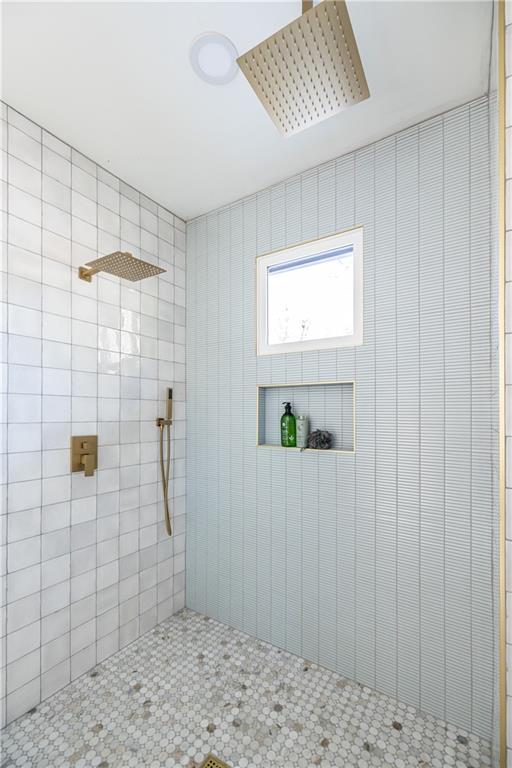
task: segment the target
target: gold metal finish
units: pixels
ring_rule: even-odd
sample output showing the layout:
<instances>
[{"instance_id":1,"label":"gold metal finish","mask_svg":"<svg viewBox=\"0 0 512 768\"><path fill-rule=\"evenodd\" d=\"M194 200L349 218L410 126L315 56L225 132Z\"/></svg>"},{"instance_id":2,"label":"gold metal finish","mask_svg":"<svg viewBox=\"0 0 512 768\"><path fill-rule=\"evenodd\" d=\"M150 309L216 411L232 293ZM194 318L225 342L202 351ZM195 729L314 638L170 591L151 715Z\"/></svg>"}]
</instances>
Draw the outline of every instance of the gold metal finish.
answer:
<instances>
[{"instance_id":1,"label":"gold metal finish","mask_svg":"<svg viewBox=\"0 0 512 768\"><path fill-rule=\"evenodd\" d=\"M97 468L97 435L91 435L89 436L72 436L70 440L71 460L71 472L80 472L84 471L86 477L93 476L94 472Z\"/></svg>"},{"instance_id":2,"label":"gold metal finish","mask_svg":"<svg viewBox=\"0 0 512 768\"><path fill-rule=\"evenodd\" d=\"M506 88L505 65L506 46L505 33L505 2L501 0L496 4L498 15L498 197L499 299L499 464L499 632L499 758L501 768L506 768L507 762L507 695L506 638L506 500L505 484L506 480L505 423L505 396L506 374L505 339L506 225L506 183L505 160Z\"/></svg>"},{"instance_id":3,"label":"gold metal finish","mask_svg":"<svg viewBox=\"0 0 512 768\"><path fill-rule=\"evenodd\" d=\"M316 6L311 7L298 18L237 59L240 68L276 126L285 135L291 135L340 112L347 107L369 98L369 91L347 8L344 0L325 0Z\"/></svg>"},{"instance_id":4,"label":"gold metal finish","mask_svg":"<svg viewBox=\"0 0 512 768\"><path fill-rule=\"evenodd\" d=\"M230 766L211 753L210 753L201 764L200 768L230 768Z\"/></svg>"},{"instance_id":5,"label":"gold metal finish","mask_svg":"<svg viewBox=\"0 0 512 768\"><path fill-rule=\"evenodd\" d=\"M128 280L134 282L165 272L166 270L150 263L134 257L131 253L125 252L117 251L87 263L85 267L79 267L79 278L91 283L92 276L99 272L105 272Z\"/></svg>"},{"instance_id":6,"label":"gold metal finish","mask_svg":"<svg viewBox=\"0 0 512 768\"><path fill-rule=\"evenodd\" d=\"M171 428L173 415L172 410L172 389L169 388L166 409L166 418L156 418L156 426L160 429L159 440L159 453L161 478L163 495L164 513L164 519L167 535L172 537L172 524L168 498L171 454ZM164 459L164 428L166 431L166 443L167 453L165 461Z\"/></svg>"},{"instance_id":7,"label":"gold metal finish","mask_svg":"<svg viewBox=\"0 0 512 768\"><path fill-rule=\"evenodd\" d=\"M286 382L287 383L256 384L256 448L263 448L279 449L291 451L298 451L304 453L326 453L348 455L353 455L356 451L356 384L355 380L330 380L326 381ZM353 433L352 438L353 446L353 450L331 449L319 449L291 447L262 443L259 442L259 422L260 400L260 390L273 388L302 387L326 385L340 385L343 384L351 384L353 388Z\"/></svg>"}]
</instances>

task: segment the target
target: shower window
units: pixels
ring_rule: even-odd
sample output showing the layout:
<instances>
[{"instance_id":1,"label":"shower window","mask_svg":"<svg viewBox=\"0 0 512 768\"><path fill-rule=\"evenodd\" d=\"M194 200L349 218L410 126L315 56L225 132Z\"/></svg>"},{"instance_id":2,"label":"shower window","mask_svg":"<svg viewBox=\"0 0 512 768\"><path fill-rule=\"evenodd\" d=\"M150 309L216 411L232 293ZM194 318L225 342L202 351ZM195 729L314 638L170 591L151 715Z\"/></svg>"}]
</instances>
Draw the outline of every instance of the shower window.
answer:
<instances>
[{"instance_id":1,"label":"shower window","mask_svg":"<svg viewBox=\"0 0 512 768\"><path fill-rule=\"evenodd\" d=\"M259 355L324 349L362 344L363 338L362 318L363 312L362 254L363 244L362 227L261 256L257 262L257 278L258 300L257 304L258 350Z\"/></svg>"}]
</instances>

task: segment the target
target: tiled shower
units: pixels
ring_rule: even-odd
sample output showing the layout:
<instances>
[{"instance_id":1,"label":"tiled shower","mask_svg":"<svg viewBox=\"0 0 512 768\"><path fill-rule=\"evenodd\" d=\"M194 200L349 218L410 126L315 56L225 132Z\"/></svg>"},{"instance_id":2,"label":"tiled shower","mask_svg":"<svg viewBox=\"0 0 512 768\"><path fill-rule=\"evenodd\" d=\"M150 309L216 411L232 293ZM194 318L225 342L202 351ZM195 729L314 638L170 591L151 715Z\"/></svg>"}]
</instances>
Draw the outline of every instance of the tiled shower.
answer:
<instances>
[{"instance_id":1,"label":"tiled shower","mask_svg":"<svg viewBox=\"0 0 512 768\"><path fill-rule=\"evenodd\" d=\"M502 649L510 662L511 529L503 516L510 503L510 307L512 70L506 54L504 95L491 76L486 94L417 123L187 220L139 190L6 103L1 102L2 319L0 523L0 768L126 768L187 766L191 768L335 768L503 768L512 766L510 670L499 663ZM283 354L258 354L257 257L357 228L364 230L364 344ZM288 400L317 427L333 431L333 450L282 449L279 415ZM78 278L78 267L116 250L129 253L166 271L136 283L101 272L88 283ZM169 387L173 405L170 498L173 532L169 538L164 522L157 418L166 416ZM70 471L70 438L98 436L98 465L91 477ZM497 139L502 120L507 165L500 189L503 148ZM510 54L512 24L508 3L505 43ZM507 693L508 722L502 721Z\"/></svg>"},{"instance_id":2,"label":"tiled shower","mask_svg":"<svg viewBox=\"0 0 512 768\"><path fill-rule=\"evenodd\" d=\"M2 329L3 361L2 468L3 583L2 664L2 711L4 724L18 717L183 607L185 596L185 223L13 109L2 105ZM163 414L167 387L174 387L173 476L171 491L175 513L175 534L172 540L166 536L160 511L156 417ZM166 269L164 275L133 284L108 275L98 275L90 284L77 279L77 268L101 254L123 248ZM98 434L100 462L94 477L69 473L69 436Z\"/></svg>"}]
</instances>

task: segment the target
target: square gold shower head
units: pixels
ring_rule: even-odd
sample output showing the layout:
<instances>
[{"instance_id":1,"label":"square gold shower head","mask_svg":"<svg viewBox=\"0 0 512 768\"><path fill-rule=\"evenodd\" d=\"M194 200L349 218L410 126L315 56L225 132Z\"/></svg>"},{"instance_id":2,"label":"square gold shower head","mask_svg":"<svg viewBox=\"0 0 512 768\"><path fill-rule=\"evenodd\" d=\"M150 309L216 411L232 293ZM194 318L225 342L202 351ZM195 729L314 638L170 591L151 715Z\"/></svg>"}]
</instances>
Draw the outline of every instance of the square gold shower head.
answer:
<instances>
[{"instance_id":1,"label":"square gold shower head","mask_svg":"<svg viewBox=\"0 0 512 768\"><path fill-rule=\"evenodd\" d=\"M368 98L369 91L347 8L344 0L326 0L304 12L301 16L237 59L243 73L275 124L284 135L292 135Z\"/></svg>"},{"instance_id":2,"label":"square gold shower head","mask_svg":"<svg viewBox=\"0 0 512 768\"><path fill-rule=\"evenodd\" d=\"M134 282L165 272L166 270L155 265L137 258L128 252L117 251L87 263L84 267L79 267L79 277L83 280L90 282L93 275L99 272L105 272Z\"/></svg>"},{"instance_id":3,"label":"square gold shower head","mask_svg":"<svg viewBox=\"0 0 512 768\"><path fill-rule=\"evenodd\" d=\"M224 762L212 753L210 753L201 764L199 768L230 768L227 763Z\"/></svg>"}]
</instances>

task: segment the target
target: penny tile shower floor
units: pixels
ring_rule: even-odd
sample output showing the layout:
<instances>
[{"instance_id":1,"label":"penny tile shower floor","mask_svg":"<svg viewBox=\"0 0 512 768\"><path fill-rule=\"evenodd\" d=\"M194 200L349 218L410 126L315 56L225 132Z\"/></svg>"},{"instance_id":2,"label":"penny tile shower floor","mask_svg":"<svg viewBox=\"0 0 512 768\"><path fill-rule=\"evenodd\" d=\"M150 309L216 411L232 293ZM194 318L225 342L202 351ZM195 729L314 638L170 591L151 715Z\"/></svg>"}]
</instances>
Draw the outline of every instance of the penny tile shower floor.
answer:
<instances>
[{"instance_id":1,"label":"penny tile shower floor","mask_svg":"<svg viewBox=\"0 0 512 768\"><path fill-rule=\"evenodd\" d=\"M316 766L382 766L428 768L478 768L491 765L489 745L482 740L326 670L186 609L162 624L7 727L3 733L1 768L16 766L59 766L80 768L198 766L210 751L235 768L282 766L289 768Z\"/></svg>"}]
</instances>

